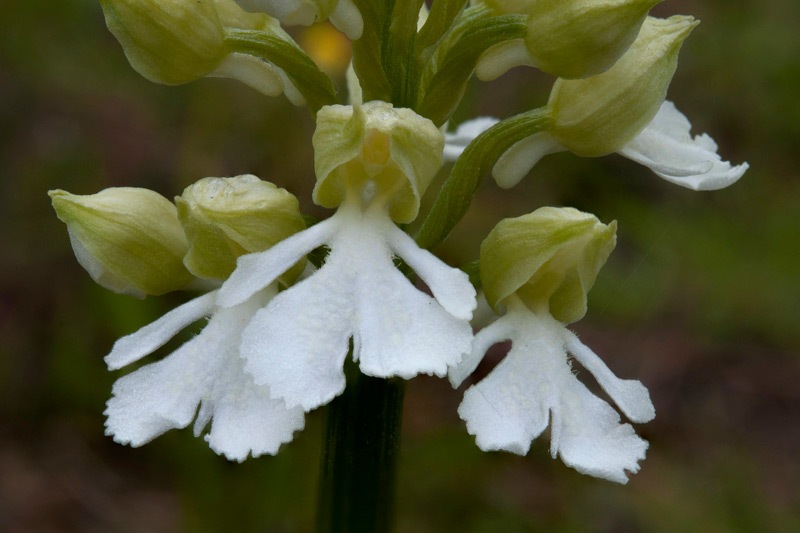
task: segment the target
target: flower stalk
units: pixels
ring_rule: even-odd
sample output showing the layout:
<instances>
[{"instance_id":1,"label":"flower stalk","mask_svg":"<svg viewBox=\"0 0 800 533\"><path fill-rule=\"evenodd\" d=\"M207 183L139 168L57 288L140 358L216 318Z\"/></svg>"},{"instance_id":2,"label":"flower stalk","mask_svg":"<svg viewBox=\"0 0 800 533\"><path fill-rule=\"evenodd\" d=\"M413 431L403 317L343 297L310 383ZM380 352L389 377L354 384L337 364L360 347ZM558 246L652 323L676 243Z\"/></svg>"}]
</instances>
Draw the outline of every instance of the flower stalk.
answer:
<instances>
[{"instance_id":1,"label":"flower stalk","mask_svg":"<svg viewBox=\"0 0 800 533\"><path fill-rule=\"evenodd\" d=\"M316 528L317 533L332 533L387 532L393 530L396 463L399 451L404 393L404 382L399 379L379 379L362 374L355 363L348 363L345 368L347 376L347 386L343 394L334 400L328 407L324 447L321 458Z\"/></svg>"}]
</instances>

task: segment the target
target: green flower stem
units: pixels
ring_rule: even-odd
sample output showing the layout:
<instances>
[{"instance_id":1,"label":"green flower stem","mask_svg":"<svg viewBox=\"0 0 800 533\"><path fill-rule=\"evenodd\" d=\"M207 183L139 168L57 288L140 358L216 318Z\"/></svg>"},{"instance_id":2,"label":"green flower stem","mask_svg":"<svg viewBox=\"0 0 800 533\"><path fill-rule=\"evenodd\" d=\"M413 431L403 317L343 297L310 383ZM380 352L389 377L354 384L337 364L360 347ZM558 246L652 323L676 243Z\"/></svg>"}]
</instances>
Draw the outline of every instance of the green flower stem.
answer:
<instances>
[{"instance_id":1,"label":"green flower stem","mask_svg":"<svg viewBox=\"0 0 800 533\"><path fill-rule=\"evenodd\" d=\"M433 206L414 237L422 248L430 249L442 241L466 213L483 175L488 174L499 158L514 144L528 137L545 130L549 127L551 120L548 108L542 107L501 121L482 133L471 142L457 160L449 176L445 181Z\"/></svg>"},{"instance_id":2,"label":"green flower stem","mask_svg":"<svg viewBox=\"0 0 800 533\"><path fill-rule=\"evenodd\" d=\"M425 24L418 34L416 45L418 51L423 51L435 45L447 32L451 27L458 16L465 7L467 0L436 0L431 6L429 16Z\"/></svg>"},{"instance_id":3,"label":"green flower stem","mask_svg":"<svg viewBox=\"0 0 800 533\"><path fill-rule=\"evenodd\" d=\"M334 84L330 78L320 70L314 62L295 44L284 39L261 31L225 28L225 43L232 51L250 55L270 63L283 70L306 100L310 109L315 113L323 106L337 103Z\"/></svg>"},{"instance_id":4,"label":"green flower stem","mask_svg":"<svg viewBox=\"0 0 800 533\"><path fill-rule=\"evenodd\" d=\"M347 385L343 394L335 399L328 407L325 443L322 455L317 524L317 533L366 533L391 531L393 524L395 467L399 449L404 389L404 381L399 379L383 379L362 375L356 363L346 363Z\"/></svg>"},{"instance_id":5,"label":"green flower stem","mask_svg":"<svg viewBox=\"0 0 800 533\"><path fill-rule=\"evenodd\" d=\"M525 37L527 30L527 18L521 15L509 15L493 17L485 17L486 8L480 7L465 17L465 21L460 23L457 32L460 36L454 44L445 44L447 50L434 76L420 92L421 101L415 108L418 113L430 119L438 126L444 124L452 114L461 100L469 80L481 55L491 47L505 41Z\"/></svg>"}]
</instances>

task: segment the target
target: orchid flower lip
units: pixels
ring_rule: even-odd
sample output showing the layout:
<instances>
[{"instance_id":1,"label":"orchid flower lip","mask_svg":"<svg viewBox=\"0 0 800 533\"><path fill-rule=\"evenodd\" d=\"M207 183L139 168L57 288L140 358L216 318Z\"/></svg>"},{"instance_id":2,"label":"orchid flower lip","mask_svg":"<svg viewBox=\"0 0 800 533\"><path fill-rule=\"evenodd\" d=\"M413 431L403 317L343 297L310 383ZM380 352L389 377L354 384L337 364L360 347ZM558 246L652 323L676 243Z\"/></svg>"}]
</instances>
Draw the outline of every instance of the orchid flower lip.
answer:
<instances>
[{"instance_id":1,"label":"orchid flower lip","mask_svg":"<svg viewBox=\"0 0 800 533\"><path fill-rule=\"evenodd\" d=\"M637 436L630 425L621 423L619 414L607 403L593 394L576 378L569 363L568 351L593 375L611 398L632 421L643 422L652 419L655 413L647 391L639 381L618 379L592 351L545 311L533 312L514 296L507 299L507 313L475 336L472 352L463 359L460 366L450 370L450 380L456 387L473 371L489 346L504 340L511 340L511 351L485 378L467 389L458 411L480 448L484 450L503 450L522 455L527 453L533 440L551 426L551 455L561 457L564 463L583 473L621 483L627 483L627 472L635 473L639 470L638 462L644 458L648 443Z\"/></svg>"},{"instance_id":2,"label":"orchid flower lip","mask_svg":"<svg viewBox=\"0 0 800 533\"><path fill-rule=\"evenodd\" d=\"M342 392L345 384L342 367L352 341L354 349L353 356L365 374L380 377L398 376L407 379L422 373L443 376L469 351L472 333L468 322L475 307L475 291L465 273L444 264L429 252L421 248L391 220L386 206L390 193L370 194L368 182L349 190L344 201L332 217L287 239L265 252L240 258L238 268L220 290L219 300L224 307L234 304L280 274L280 270L314 248L325 244L331 249L323 265L300 282L277 295L268 305L257 311L243 332L241 348L247 370L259 385L266 385L274 398L280 398L290 407L299 406L308 411L326 403ZM431 289L433 298L418 290L393 264L393 257L401 257Z\"/></svg>"},{"instance_id":3,"label":"orchid flower lip","mask_svg":"<svg viewBox=\"0 0 800 533\"><path fill-rule=\"evenodd\" d=\"M200 333L160 361L148 364L118 379L115 383L106 410L106 433L119 443L139 446L172 429L185 428L194 420L194 435L200 436L209 428L204 437L214 451L230 460L240 462L249 456L277 453L281 445L292 440L294 432L304 428L304 415L301 409L288 409L283 401L273 399L265 387L257 385L244 370L244 361L240 355L241 332L254 312L276 294L277 290L273 285L241 305L231 308L214 307L215 291L200 297L180 307L118 343L114 363L118 368L156 349L198 314L210 315L210 321Z\"/></svg>"}]
</instances>

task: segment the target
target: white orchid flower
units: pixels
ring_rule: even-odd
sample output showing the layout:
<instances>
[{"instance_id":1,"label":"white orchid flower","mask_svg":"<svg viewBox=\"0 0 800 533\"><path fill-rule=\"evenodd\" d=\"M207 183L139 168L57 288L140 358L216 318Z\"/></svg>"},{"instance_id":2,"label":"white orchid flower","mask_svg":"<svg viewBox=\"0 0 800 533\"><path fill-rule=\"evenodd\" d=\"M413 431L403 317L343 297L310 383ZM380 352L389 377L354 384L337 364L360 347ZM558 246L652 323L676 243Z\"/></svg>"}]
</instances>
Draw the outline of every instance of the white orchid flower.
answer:
<instances>
[{"instance_id":1,"label":"white orchid flower","mask_svg":"<svg viewBox=\"0 0 800 533\"><path fill-rule=\"evenodd\" d=\"M512 346L508 354L484 379L468 388L457 413L466 421L468 432L476 437L476 443L484 451L502 450L526 456L532 442L550 425L550 450L553 458L560 457L564 463L582 473L621 483L627 483L626 471L634 473L639 470L638 462L644 459L648 443L636 435L632 425L620 423L620 416L608 403L593 394L577 377L569 359L570 354L594 377L629 420L640 424L654 419L655 411L647 390L639 381L618 379L597 355L562 324L546 313L533 313L521 301L511 299L505 315L476 335L472 351L457 369L450 371L451 382L456 388L475 369L489 347L497 343L511 340Z\"/></svg>"},{"instance_id":2,"label":"white orchid flower","mask_svg":"<svg viewBox=\"0 0 800 533\"><path fill-rule=\"evenodd\" d=\"M507 309L504 315L480 331L475 337L471 353L448 376L456 388L475 370L489 348L498 342L511 341L510 352L484 379L467 389L458 411L482 451L503 450L522 455L526 455L532 442L550 425L551 431L551 454L580 472L622 483L627 483L626 471L636 472L648 446L608 403L594 395L575 375L568 354L589 371L629 420L640 423L652 420L656 414L647 389L637 380L619 380L597 356L566 328L565 324L578 320L585 314L587 293L615 244L615 224L604 225L592 215L568 208L545 207L525 216L501 221L481 244L481 276L487 301L495 309L501 304Z\"/></svg>"},{"instance_id":3,"label":"white orchid flower","mask_svg":"<svg viewBox=\"0 0 800 533\"><path fill-rule=\"evenodd\" d=\"M750 166L746 163L734 166L720 158L716 142L707 134L692 136L690 121L669 101L664 101L652 122L633 139L621 148L617 153L650 168L655 174L675 184L694 190L714 190L726 187L736 182ZM569 150L547 132L542 132L521 141L511 147L498 161L493 170L493 176L500 187L511 188L520 182L545 155ZM493 125L492 120L482 117L464 123L452 134L446 135L445 160L455 160L462 153L469 141Z\"/></svg>"},{"instance_id":4,"label":"white orchid flower","mask_svg":"<svg viewBox=\"0 0 800 533\"><path fill-rule=\"evenodd\" d=\"M392 221L408 222L416 216L420 195L441 164L442 135L431 122L409 111L376 101L360 107L333 106L321 109L314 139L318 182L313 196L318 204L339 208L332 217L283 241L266 252L240 257L236 270L220 290L220 305L237 306L274 280L299 259L322 245L331 249L322 268L280 294L256 314L242 336L242 353L256 382L268 386L273 395L307 411L326 403L345 389L343 363L352 345L353 357L366 375L409 378L421 373L442 376L469 351L472 335L469 320L476 305L475 291L464 272L446 265L416 243ZM392 261L401 258L431 290L433 298L412 285Z\"/></svg>"}]
</instances>

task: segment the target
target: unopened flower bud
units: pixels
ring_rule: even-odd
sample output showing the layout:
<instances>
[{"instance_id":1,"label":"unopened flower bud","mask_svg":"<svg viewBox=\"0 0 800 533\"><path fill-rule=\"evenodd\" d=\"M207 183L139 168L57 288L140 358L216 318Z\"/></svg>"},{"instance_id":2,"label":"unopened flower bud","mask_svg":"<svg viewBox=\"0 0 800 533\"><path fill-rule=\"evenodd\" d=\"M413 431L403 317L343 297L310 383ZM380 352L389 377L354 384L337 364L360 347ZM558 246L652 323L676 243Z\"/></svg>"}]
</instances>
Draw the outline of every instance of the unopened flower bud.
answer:
<instances>
[{"instance_id":1,"label":"unopened flower bud","mask_svg":"<svg viewBox=\"0 0 800 533\"><path fill-rule=\"evenodd\" d=\"M646 127L654 117L665 98L668 86L677 67L678 54L683 42L698 22L687 16L674 16L667 19L647 17L636 40L618 62L608 71L590 78L578 80L557 79L552 90L548 104L553 117L553 126L550 132L556 140L571 151L582 156L602 156L617 151Z\"/></svg>"},{"instance_id":2,"label":"unopened flower bud","mask_svg":"<svg viewBox=\"0 0 800 533\"><path fill-rule=\"evenodd\" d=\"M74 252L78 261L98 284L115 292L141 297L148 295L158 295L185 287L194 278L184 267L182 260L189 247L173 204L160 195L150 190L137 188L110 188L93 195L84 196L74 195L62 190L52 190L49 194L59 219L66 223Z\"/></svg>"},{"instance_id":3,"label":"unopened flower bud","mask_svg":"<svg viewBox=\"0 0 800 533\"><path fill-rule=\"evenodd\" d=\"M186 188L182 196L175 198L179 217L189 241L189 250L184 259L184 265L196 276L209 279L226 280L235 268L237 258L244 254L263 251L291 235L306 228L297 199L289 192L252 175L245 175L229 178L205 178ZM302 271L303 265L299 264L289 277L296 277Z\"/></svg>"},{"instance_id":4,"label":"unopened flower bud","mask_svg":"<svg viewBox=\"0 0 800 533\"><path fill-rule=\"evenodd\" d=\"M223 28L218 15L214 0L100 0L108 28L121 44L130 63L143 77L155 82L170 85L182 84L202 77L214 70L228 52L224 44Z\"/></svg>"},{"instance_id":5,"label":"unopened flower bud","mask_svg":"<svg viewBox=\"0 0 800 533\"><path fill-rule=\"evenodd\" d=\"M587 310L587 295L598 273L616 244L616 223L602 224L595 216L569 208L543 207L526 216L500 221L481 244L480 260L481 278L487 301L494 307L514 293L533 311L545 310L563 324L579 320Z\"/></svg>"},{"instance_id":6,"label":"unopened flower bud","mask_svg":"<svg viewBox=\"0 0 800 533\"><path fill-rule=\"evenodd\" d=\"M373 196L386 196L391 217L397 222L404 223L412 221L417 216L421 196L441 166L444 141L443 134L431 121L406 108L395 108L387 102L373 101L360 106L326 106L317 113L317 128L314 134L315 166L318 181L314 190L314 200L317 204L331 208L338 206L350 191L362 191L369 183L374 189Z\"/></svg>"},{"instance_id":7,"label":"unopened flower bud","mask_svg":"<svg viewBox=\"0 0 800 533\"><path fill-rule=\"evenodd\" d=\"M529 23L525 42L533 64L546 73L565 78L583 78L605 72L620 58L635 40L650 9L661 0L537 0L528 8Z\"/></svg>"}]
</instances>

